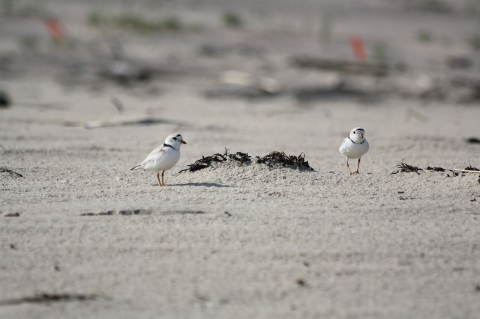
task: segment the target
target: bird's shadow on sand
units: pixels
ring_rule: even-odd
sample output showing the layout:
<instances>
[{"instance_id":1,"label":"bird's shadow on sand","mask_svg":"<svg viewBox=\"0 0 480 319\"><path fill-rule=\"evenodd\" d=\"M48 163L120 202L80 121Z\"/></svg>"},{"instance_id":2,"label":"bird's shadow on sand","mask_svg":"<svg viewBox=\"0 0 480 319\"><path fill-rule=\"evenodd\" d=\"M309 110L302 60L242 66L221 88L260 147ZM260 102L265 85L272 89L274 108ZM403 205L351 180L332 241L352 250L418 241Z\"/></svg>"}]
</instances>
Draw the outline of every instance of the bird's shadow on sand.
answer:
<instances>
[{"instance_id":1,"label":"bird's shadow on sand","mask_svg":"<svg viewBox=\"0 0 480 319\"><path fill-rule=\"evenodd\" d=\"M180 186L195 186L212 187L232 187L229 185L223 185L215 183L183 183L181 184L176 184L166 185L169 186L173 186L171 187Z\"/></svg>"}]
</instances>

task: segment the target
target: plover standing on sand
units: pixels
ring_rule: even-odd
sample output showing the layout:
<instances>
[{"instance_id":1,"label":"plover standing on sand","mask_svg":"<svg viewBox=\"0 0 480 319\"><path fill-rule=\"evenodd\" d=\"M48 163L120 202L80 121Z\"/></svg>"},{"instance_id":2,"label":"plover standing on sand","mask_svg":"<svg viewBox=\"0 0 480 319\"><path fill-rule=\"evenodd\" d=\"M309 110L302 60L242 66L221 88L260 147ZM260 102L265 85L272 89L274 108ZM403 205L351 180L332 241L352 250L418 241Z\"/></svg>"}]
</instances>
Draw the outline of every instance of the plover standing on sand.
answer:
<instances>
[{"instance_id":1,"label":"plover standing on sand","mask_svg":"<svg viewBox=\"0 0 480 319\"><path fill-rule=\"evenodd\" d=\"M359 167L361 158L369 149L369 144L365 138L365 130L361 128L355 128L350 132L350 136L345 139L339 149L340 153L345 156L347 169L349 169L350 175L359 174ZM358 158L358 163L357 170L352 173L349 166L348 159L356 159Z\"/></svg>"},{"instance_id":2,"label":"plover standing on sand","mask_svg":"<svg viewBox=\"0 0 480 319\"><path fill-rule=\"evenodd\" d=\"M181 134L175 133L167 137L164 144L156 148L139 164L130 170L143 169L149 171L155 171L159 186L165 186L164 181L164 172L172 168L178 161L180 157L180 150L181 144L186 144ZM162 179L160 182L159 173L162 170Z\"/></svg>"}]
</instances>

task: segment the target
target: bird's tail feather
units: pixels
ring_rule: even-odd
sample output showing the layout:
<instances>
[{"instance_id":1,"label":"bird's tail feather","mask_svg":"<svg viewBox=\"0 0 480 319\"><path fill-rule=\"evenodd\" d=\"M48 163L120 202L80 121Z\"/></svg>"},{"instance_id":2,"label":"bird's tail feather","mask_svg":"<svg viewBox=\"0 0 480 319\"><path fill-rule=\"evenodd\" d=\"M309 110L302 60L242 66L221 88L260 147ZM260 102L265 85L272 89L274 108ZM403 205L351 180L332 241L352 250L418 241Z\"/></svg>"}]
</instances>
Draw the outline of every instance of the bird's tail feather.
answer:
<instances>
[{"instance_id":1,"label":"bird's tail feather","mask_svg":"<svg viewBox=\"0 0 480 319\"><path fill-rule=\"evenodd\" d=\"M136 166L130 169L131 170L140 169L141 167L141 165L136 165Z\"/></svg>"}]
</instances>

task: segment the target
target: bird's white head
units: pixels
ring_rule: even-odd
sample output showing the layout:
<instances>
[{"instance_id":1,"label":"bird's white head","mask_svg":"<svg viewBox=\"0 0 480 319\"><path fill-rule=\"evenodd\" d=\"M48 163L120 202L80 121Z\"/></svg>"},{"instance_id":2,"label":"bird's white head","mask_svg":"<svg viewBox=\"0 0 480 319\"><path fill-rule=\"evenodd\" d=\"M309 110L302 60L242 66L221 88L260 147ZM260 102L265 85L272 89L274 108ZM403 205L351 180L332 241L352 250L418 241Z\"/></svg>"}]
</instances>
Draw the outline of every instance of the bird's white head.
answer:
<instances>
[{"instance_id":1,"label":"bird's white head","mask_svg":"<svg viewBox=\"0 0 480 319\"><path fill-rule=\"evenodd\" d=\"M355 143L362 143L365 139L365 130L361 128L358 127L351 130L349 138Z\"/></svg>"},{"instance_id":2,"label":"bird's white head","mask_svg":"<svg viewBox=\"0 0 480 319\"><path fill-rule=\"evenodd\" d=\"M166 144L173 146L174 149L180 149L181 144L186 144L186 143L183 139L182 135L178 133L173 133L175 134L171 134L166 138L165 143Z\"/></svg>"}]
</instances>

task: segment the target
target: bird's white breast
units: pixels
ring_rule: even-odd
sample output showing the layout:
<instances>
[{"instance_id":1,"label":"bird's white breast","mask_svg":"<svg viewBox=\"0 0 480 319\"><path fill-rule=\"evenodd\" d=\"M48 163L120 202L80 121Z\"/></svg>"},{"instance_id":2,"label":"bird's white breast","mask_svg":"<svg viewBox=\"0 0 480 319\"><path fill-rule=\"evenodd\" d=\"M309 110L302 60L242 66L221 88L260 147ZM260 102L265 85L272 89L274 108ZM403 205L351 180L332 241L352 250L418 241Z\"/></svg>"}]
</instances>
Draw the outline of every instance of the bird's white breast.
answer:
<instances>
[{"instance_id":1,"label":"bird's white breast","mask_svg":"<svg viewBox=\"0 0 480 319\"><path fill-rule=\"evenodd\" d=\"M354 143L348 138L346 138L339 149L340 153L349 159L354 159L359 158L365 154L369 149L369 145L366 139L365 139L363 143L359 144L360 143Z\"/></svg>"}]
</instances>

